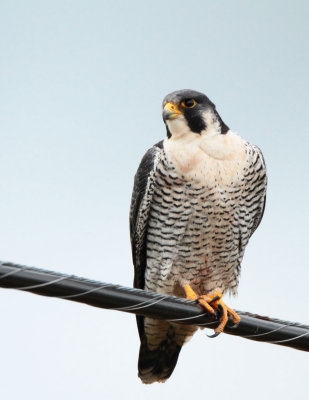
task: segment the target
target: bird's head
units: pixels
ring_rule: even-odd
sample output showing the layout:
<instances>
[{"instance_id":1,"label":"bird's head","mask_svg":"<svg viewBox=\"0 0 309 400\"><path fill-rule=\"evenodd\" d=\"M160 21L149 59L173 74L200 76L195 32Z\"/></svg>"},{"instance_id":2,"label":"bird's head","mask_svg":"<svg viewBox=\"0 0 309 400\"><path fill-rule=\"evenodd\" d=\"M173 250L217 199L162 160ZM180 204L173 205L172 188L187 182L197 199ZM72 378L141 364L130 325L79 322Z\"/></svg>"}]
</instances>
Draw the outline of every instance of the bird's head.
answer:
<instances>
[{"instance_id":1,"label":"bird's head","mask_svg":"<svg viewBox=\"0 0 309 400\"><path fill-rule=\"evenodd\" d=\"M210 101L206 95L196 91L188 89L184 89L170 93L163 99L163 119L167 129L167 134L168 138L174 137L175 138L192 133L196 135L214 134L223 134L227 133L229 129L222 120L219 114L217 113L215 105Z\"/></svg>"}]
</instances>

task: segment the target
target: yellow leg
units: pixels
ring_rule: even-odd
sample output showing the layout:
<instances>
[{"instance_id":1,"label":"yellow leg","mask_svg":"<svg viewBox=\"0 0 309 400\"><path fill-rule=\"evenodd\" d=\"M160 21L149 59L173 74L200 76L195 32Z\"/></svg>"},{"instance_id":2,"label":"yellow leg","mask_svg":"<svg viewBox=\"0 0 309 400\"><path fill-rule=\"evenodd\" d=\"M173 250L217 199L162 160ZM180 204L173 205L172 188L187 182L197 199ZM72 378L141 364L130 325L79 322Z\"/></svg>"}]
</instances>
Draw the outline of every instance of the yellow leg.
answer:
<instances>
[{"instance_id":1,"label":"yellow leg","mask_svg":"<svg viewBox=\"0 0 309 400\"><path fill-rule=\"evenodd\" d=\"M235 324L240 322L240 318L236 312L225 304L222 300L222 293L218 291L213 292L208 295L198 296L190 286L191 285L185 285L184 289L188 300L197 300L209 313L214 314L217 309L222 308L222 315L220 319L220 323L214 331L217 333L222 333L228 321L228 316L231 315Z\"/></svg>"},{"instance_id":2,"label":"yellow leg","mask_svg":"<svg viewBox=\"0 0 309 400\"><path fill-rule=\"evenodd\" d=\"M214 314L215 312L214 308L206 301L210 300L209 301L211 300L210 296L208 300L207 296L201 296L197 295L191 287L190 285L186 285L184 288L186 294L186 298L189 300L198 300L198 301L209 313Z\"/></svg>"}]
</instances>

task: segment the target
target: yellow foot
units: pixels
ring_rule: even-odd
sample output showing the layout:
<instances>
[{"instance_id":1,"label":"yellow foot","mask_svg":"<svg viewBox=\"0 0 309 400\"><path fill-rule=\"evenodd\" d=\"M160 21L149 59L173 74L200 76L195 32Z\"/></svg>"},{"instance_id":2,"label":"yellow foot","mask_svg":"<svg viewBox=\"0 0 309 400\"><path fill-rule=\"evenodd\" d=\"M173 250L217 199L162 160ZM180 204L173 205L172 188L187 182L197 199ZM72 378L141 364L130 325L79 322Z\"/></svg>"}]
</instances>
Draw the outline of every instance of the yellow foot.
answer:
<instances>
[{"instance_id":1,"label":"yellow foot","mask_svg":"<svg viewBox=\"0 0 309 400\"><path fill-rule=\"evenodd\" d=\"M232 309L227 306L222 300L222 296L221 292L217 291L212 292L208 295L204 295L198 296L194 291L189 285L185 285L184 289L188 300L197 300L209 313L214 314L216 310L220 309L222 311L222 315L220 318L220 323L218 327L214 331L219 334L223 331L228 321L228 317L231 316L233 317L233 321L236 325L240 322L240 318L238 314Z\"/></svg>"}]
</instances>

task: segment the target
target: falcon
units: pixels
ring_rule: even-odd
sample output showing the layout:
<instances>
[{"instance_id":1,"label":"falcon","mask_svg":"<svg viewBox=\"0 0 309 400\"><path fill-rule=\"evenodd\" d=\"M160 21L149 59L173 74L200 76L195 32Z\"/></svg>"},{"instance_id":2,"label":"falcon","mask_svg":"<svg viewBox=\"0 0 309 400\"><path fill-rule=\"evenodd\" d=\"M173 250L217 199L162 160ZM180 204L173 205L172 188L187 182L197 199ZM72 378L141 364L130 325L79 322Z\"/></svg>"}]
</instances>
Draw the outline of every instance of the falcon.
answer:
<instances>
[{"instance_id":1,"label":"falcon","mask_svg":"<svg viewBox=\"0 0 309 400\"><path fill-rule=\"evenodd\" d=\"M220 325L215 329L216 335L223 331L230 315L237 324L241 318L222 301L222 295L228 293L236 295L242 260L247 243L262 219L265 205L267 179L264 159L259 148L249 143L230 130L220 117L214 104L202 93L191 90L180 90L168 94L163 101L163 118L166 128L166 137L147 151L142 160L135 176L130 212L130 231L134 270L134 287L157 293L182 297L196 301L212 314L220 311ZM138 364L138 374L143 383L164 382L173 372L182 346L193 336L197 327L137 316L137 323L141 343Z\"/></svg>"}]
</instances>

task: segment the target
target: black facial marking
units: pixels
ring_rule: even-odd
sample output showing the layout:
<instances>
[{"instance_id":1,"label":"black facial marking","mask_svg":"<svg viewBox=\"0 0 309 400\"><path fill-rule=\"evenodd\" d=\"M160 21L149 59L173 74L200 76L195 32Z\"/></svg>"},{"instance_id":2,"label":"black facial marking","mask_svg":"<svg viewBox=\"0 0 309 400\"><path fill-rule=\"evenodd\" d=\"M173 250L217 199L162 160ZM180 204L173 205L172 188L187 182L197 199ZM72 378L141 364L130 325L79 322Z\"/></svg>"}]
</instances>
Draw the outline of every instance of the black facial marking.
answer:
<instances>
[{"instance_id":1,"label":"black facial marking","mask_svg":"<svg viewBox=\"0 0 309 400\"><path fill-rule=\"evenodd\" d=\"M191 131L198 134L202 134L200 133L207 128L206 124L203 117L203 113L206 111L211 111L220 125L221 134L225 134L229 131L229 127L225 124L216 110L215 105L211 102L207 96L202 93L188 89L173 92L169 94L164 98L163 103L163 107L167 102L171 102L177 105L182 112L186 120ZM172 135L167 126L167 136L169 139Z\"/></svg>"},{"instance_id":2,"label":"black facial marking","mask_svg":"<svg viewBox=\"0 0 309 400\"><path fill-rule=\"evenodd\" d=\"M206 129L206 124L202 116L200 111L201 111L197 105L194 110L189 108L184 110L184 115L187 121L189 127L192 132L199 134L201 134L202 131Z\"/></svg>"},{"instance_id":3,"label":"black facial marking","mask_svg":"<svg viewBox=\"0 0 309 400\"><path fill-rule=\"evenodd\" d=\"M166 123L166 126L167 136L169 140L172 136L172 135Z\"/></svg>"}]
</instances>

